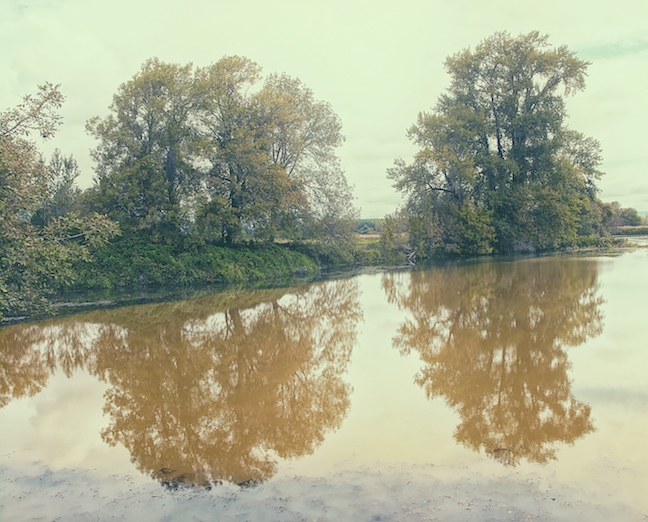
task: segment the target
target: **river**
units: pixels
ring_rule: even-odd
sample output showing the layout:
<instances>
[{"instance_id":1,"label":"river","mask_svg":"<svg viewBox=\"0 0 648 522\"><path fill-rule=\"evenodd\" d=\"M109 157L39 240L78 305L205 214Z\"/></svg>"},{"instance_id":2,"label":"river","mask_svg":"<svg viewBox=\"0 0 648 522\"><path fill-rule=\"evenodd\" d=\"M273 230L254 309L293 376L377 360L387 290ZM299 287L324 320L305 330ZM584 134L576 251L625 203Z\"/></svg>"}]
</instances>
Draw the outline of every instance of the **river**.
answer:
<instances>
[{"instance_id":1,"label":"river","mask_svg":"<svg viewBox=\"0 0 648 522\"><path fill-rule=\"evenodd\" d=\"M639 249L618 255L562 256L453 263L424 270L375 272L286 288L228 291L187 300L94 311L45 321L0 328L0 520L345 520L646 520L648 516L648 385L647 250Z\"/></svg>"}]
</instances>

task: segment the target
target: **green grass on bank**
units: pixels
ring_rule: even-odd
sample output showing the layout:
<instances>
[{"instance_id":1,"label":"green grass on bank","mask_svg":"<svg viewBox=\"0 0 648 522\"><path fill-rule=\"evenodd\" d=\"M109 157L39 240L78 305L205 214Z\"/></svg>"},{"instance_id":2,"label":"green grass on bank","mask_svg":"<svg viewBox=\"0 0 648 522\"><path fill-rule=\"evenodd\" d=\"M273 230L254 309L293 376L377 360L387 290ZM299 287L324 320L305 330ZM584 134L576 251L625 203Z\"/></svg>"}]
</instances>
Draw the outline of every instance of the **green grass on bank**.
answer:
<instances>
[{"instance_id":1,"label":"green grass on bank","mask_svg":"<svg viewBox=\"0 0 648 522\"><path fill-rule=\"evenodd\" d=\"M624 235L628 236L641 235L648 235L648 226L620 226L615 233L615 235Z\"/></svg>"},{"instance_id":2,"label":"green grass on bank","mask_svg":"<svg viewBox=\"0 0 648 522\"><path fill-rule=\"evenodd\" d=\"M151 243L136 237L125 237L93 252L94 261L81 263L77 268L78 278L71 291L92 290L113 290L146 287L189 286L269 280L294 275L304 275L317 272L320 266L316 260L290 247L279 245L251 245L231 247L207 245L185 249L177 245Z\"/></svg>"},{"instance_id":3,"label":"green grass on bank","mask_svg":"<svg viewBox=\"0 0 648 522\"><path fill-rule=\"evenodd\" d=\"M94 261L80 263L77 267L78 279L70 290L76 292L100 290L124 290L140 288L193 287L205 285L270 281L288 277L314 275L323 269L357 266L399 265L405 264L405 254L399 250L384 254L378 235L367 235L358 239L355 244L344 247L319 243L281 244L247 244L228 247L216 245L198 245L184 246L177 244L153 243L145 238L135 236L123 237L93 252ZM603 248L619 246L623 239L609 237L581 237L572 248Z\"/></svg>"}]
</instances>

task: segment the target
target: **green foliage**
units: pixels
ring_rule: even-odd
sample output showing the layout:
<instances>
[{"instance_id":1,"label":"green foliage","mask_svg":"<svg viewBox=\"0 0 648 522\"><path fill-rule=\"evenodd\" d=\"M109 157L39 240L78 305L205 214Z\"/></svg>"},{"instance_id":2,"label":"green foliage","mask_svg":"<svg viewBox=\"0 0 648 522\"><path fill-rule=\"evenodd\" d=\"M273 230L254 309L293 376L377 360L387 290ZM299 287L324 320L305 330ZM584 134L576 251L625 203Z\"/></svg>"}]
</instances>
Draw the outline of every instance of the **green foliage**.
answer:
<instances>
[{"instance_id":1,"label":"green foliage","mask_svg":"<svg viewBox=\"0 0 648 522\"><path fill-rule=\"evenodd\" d=\"M28 139L30 133L37 132L44 138L52 137L60 121L57 111L64 100L56 86L47 84L40 87L37 96L26 96L17 108L0 113L0 316L45 313L49 306L48 297L62 288L73 284L75 277L74 264L79 260L89 260L89 248L101 245L118 232L116 224L97 214L81 215L77 212L76 191L73 185L77 172L73 158L63 158L57 150L50 165L42 161L35 143Z\"/></svg>"},{"instance_id":2,"label":"green foliage","mask_svg":"<svg viewBox=\"0 0 648 522\"><path fill-rule=\"evenodd\" d=\"M375 234L380 232L380 222L383 220L373 220L361 219L356 221L356 225L355 232L362 235L369 234Z\"/></svg>"},{"instance_id":3,"label":"green foliage","mask_svg":"<svg viewBox=\"0 0 648 522\"><path fill-rule=\"evenodd\" d=\"M386 264L390 264L388 260L387 261L381 250L374 248L364 247L366 248L358 248L354 253L354 262L356 265L368 267L369 266L377 266Z\"/></svg>"},{"instance_id":4,"label":"green foliage","mask_svg":"<svg viewBox=\"0 0 648 522\"><path fill-rule=\"evenodd\" d=\"M261 68L244 57L228 56L207 67L194 69L192 65L166 64L156 59L148 60L134 77L119 88L106 118L93 118L87 128L100 141L94 155L98 165L96 184L88 194L87 201L90 208L106 213L118 221L129 232L149 231L230 244L254 240L322 238L327 241L348 241L351 233L349 221L355 218L351 193L335 153L343 141L340 121L327 103L316 100L312 92L298 80L284 75L269 75L261 85Z\"/></svg>"},{"instance_id":5,"label":"green foliage","mask_svg":"<svg viewBox=\"0 0 648 522\"><path fill-rule=\"evenodd\" d=\"M356 249L353 244L349 243L342 244L333 242L308 241L294 244L291 248L313 260L320 266L329 268L351 266L355 264Z\"/></svg>"},{"instance_id":6,"label":"green foliage","mask_svg":"<svg viewBox=\"0 0 648 522\"><path fill-rule=\"evenodd\" d=\"M107 290L170 286L185 286L209 284L243 282L277 278L302 273L314 273L318 268L317 264L306 256L286 246L274 245L254 245L231 247L212 245L198 245L186 247L181 244L152 243L146 234L135 235L131 234L92 251L94 262L82 262L75 267L79 274L74 290L98 289Z\"/></svg>"},{"instance_id":7,"label":"green foliage","mask_svg":"<svg viewBox=\"0 0 648 522\"><path fill-rule=\"evenodd\" d=\"M474 203L469 201L457 207L457 214L453 221L448 228L448 234L454 234L456 238L451 242L446 240L446 244L457 244L457 252L460 252L471 255L479 255L491 253L493 249L492 245L494 240L494 229L491 223L492 212L480 203Z\"/></svg>"},{"instance_id":8,"label":"green foliage","mask_svg":"<svg viewBox=\"0 0 648 522\"><path fill-rule=\"evenodd\" d=\"M31 220L34 225L45 226L55 219L68 214L81 212L81 191L76 185L76 179L80 174L78 164L72 156L67 157L63 156L60 150L56 148L48 165L49 175L46 179L46 188L40 208L36 211Z\"/></svg>"},{"instance_id":9,"label":"green foliage","mask_svg":"<svg viewBox=\"0 0 648 522\"><path fill-rule=\"evenodd\" d=\"M399 159L388 173L397 190L406 194L410 244L421 258L439 255L470 255L491 253L547 250L573 244L580 234L602 234L605 215L597 198L595 182L602 174L598 169L601 158L599 143L566 127L564 97L583 88L588 63L577 59L566 47L550 48L547 37L533 32L513 38L507 33L497 33L477 46L474 51L466 50L448 58L445 66L451 77L451 87L438 100L433 113L421 113L409 132L410 138L421 147L410 165Z\"/></svg>"},{"instance_id":10,"label":"green foliage","mask_svg":"<svg viewBox=\"0 0 648 522\"><path fill-rule=\"evenodd\" d=\"M642 220L638 213L636 209L632 208L624 208L621 213L621 218L623 221L623 225L628 226L638 226L642 224Z\"/></svg>"},{"instance_id":11,"label":"green foliage","mask_svg":"<svg viewBox=\"0 0 648 522\"><path fill-rule=\"evenodd\" d=\"M380 234L380 248L384 262L387 264L403 264L405 259L406 240L405 242L406 227L402 213L394 213L387 216L382 220Z\"/></svg>"},{"instance_id":12,"label":"green foliage","mask_svg":"<svg viewBox=\"0 0 648 522\"><path fill-rule=\"evenodd\" d=\"M643 224L642 219L635 208L624 208L616 201L613 202L604 204L605 218L605 227L612 233L619 233L619 227L628 226L638 226Z\"/></svg>"},{"instance_id":13,"label":"green foliage","mask_svg":"<svg viewBox=\"0 0 648 522\"><path fill-rule=\"evenodd\" d=\"M103 119L96 117L88 122L87 129L101 142L93 154L98 166L95 188L89 201L93 208L118 220L124 230L181 228L183 216L182 200L193 193L196 172L192 162L196 142L192 111L198 106L198 93L194 84L192 67L163 63L156 59L147 61L135 77L121 86L113 99L109 116Z\"/></svg>"}]
</instances>

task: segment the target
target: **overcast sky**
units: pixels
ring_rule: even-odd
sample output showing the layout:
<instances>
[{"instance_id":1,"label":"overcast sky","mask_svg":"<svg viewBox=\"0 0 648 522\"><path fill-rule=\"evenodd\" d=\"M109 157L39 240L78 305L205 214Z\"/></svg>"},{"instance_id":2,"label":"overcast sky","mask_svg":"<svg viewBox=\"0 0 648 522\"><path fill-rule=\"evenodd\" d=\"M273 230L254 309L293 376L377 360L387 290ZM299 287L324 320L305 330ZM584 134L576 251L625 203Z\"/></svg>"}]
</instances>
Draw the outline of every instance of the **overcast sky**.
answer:
<instances>
[{"instance_id":1,"label":"overcast sky","mask_svg":"<svg viewBox=\"0 0 648 522\"><path fill-rule=\"evenodd\" d=\"M410 160L415 149L404 135L420 111L429 110L449 83L443 65L445 57L478 43L498 30L516 35L534 30L549 35L552 46L565 44L581 58L591 62L586 90L568 99L569 126L601 141L606 176L599 183L602 199L648 211L648 153L646 125L648 121L648 0L591 1L579 0L366 0L273 0L0 0L0 111L17 104L22 96L46 81L60 85L67 99L63 109L64 123L56 137L42 148L48 152L55 147L75 156L83 170L79 185L85 188L93 182L93 164L88 152L96 143L85 133L85 122L94 115L104 116L119 85L135 75L146 58L157 57L164 61L205 66L227 55L243 55L258 63L265 73L282 72L298 78L314 91L316 98L330 102L342 121L346 141L339 155L363 217L381 217L401 203L385 174L396 158Z\"/></svg>"}]
</instances>

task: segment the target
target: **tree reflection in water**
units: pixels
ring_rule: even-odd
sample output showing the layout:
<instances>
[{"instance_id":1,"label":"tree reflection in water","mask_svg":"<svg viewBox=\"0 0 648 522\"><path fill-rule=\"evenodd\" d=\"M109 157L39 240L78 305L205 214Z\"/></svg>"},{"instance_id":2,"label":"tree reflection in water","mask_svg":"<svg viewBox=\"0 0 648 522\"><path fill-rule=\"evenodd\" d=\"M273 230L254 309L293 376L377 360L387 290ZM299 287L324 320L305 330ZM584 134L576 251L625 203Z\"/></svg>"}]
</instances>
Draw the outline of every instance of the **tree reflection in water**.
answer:
<instances>
[{"instance_id":1,"label":"tree reflection in water","mask_svg":"<svg viewBox=\"0 0 648 522\"><path fill-rule=\"evenodd\" d=\"M207 486L224 480L250 486L275 474L278 458L291 458L311 453L321 443L327 431L337 429L348 411L350 386L342 380L355 340L357 323L361 316L356 280L343 280L312 285L288 292L284 289L222 294L195 300L100 311L35 325L18 325L0 330L0 405L19 397L32 395L44 387L50 375L60 367L69 375L76 369L84 369L110 384L104 408L111 422L101 435L110 445L124 444L138 468L171 488L184 484Z\"/></svg>"},{"instance_id":2,"label":"tree reflection in water","mask_svg":"<svg viewBox=\"0 0 648 522\"><path fill-rule=\"evenodd\" d=\"M602 328L601 299L597 292L598 267L595 261L548 258L504 263L491 262L402 274L386 274L382 281L388 300L412 315L401 325L393 344L404 354L417 351L424 366L414 380L425 390L427 398L441 397L460 414L461 421L455 432L455 439L478 453L483 448L489 455L506 465L515 465L521 460L543 463L556 458L556 443L571 443L593 430L589 406L572 396L566 347L579 345L600 333Z\"/></svg>"}]
</instances>

